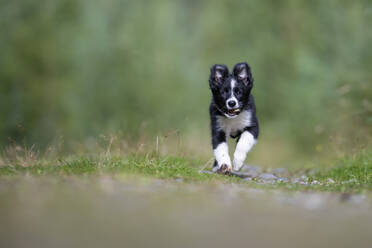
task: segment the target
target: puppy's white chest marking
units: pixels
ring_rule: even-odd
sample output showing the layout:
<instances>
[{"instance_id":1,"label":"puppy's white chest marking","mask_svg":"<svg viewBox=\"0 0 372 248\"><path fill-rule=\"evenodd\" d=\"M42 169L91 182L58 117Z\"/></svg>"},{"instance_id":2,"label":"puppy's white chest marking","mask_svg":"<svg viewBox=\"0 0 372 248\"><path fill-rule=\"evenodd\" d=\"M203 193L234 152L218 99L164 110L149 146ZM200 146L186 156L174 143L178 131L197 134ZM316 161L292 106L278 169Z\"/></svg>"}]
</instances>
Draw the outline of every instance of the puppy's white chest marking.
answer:
<instances>
[{"instance_id":1,"label":"puppy's white chest marking","mask_svg":"<svg viewBox=\"0 0 372 248\"><path fill-rule=\"evenodd\" d=\"M231 135L235 135L238 131L242 131L245 127L253 125L252 124L252 113L249 111L245 110L239 114L236 118L227 118L222 116L218 116L217 119L219 128L223 130L226 134L227 136L231 134Z\"/></svg>"}]
</instances>

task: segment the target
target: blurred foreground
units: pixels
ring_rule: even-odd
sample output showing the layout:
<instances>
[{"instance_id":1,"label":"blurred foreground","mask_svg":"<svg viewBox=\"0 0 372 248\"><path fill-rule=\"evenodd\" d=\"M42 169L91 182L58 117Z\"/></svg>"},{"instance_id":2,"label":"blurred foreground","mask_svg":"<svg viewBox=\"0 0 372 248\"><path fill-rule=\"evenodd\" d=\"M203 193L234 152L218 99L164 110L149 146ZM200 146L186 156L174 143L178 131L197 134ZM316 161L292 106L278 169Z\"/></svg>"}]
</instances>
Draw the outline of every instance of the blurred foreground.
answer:
<instances>
[{"instance_id":1,"label":"blurred foreground","mask_svg":"<svg viewBox=\"0 0 372 248\"><path fill-rule=\"evenodd\" d=\"M0 246L9 248L18 247L178 247L354 247L370 247L372 240L370 233L372 226L371 195L357 195L322 193L294 193L258 190L235 184L187 184L160 180L133 178L118 174L114 177L108 176L78 177L74 176L54 177L38 177L28 176L4 178L0 181Z\"/></svg>"}]
</instances>

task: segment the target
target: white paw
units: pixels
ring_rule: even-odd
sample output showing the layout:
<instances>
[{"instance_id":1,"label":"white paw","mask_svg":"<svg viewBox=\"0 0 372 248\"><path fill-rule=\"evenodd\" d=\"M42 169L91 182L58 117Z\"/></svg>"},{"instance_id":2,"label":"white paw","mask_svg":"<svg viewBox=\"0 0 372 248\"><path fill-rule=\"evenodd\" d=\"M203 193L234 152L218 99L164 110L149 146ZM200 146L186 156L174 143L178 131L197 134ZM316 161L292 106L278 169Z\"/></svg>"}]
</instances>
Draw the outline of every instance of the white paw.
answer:
<instances>
[{"instance_id":1,"label":"white paw","mask_svg":"<svg viewBox=\"0 0 372 248\"><path fill-rule=\"evenodd\" d=\"M245 157L244 155L238 154L234 154L234 158L233 162L234 168L235 171L239 171L242 167L244 163Z\"/></svg>"},{"instance_id":2,"label":"white paw","mask_svg":"<svg viewBox=\"0 0 372 248\"><path fill-rule=\"evenodd\" d=\"M213 171L216 173L223 174L227 174L231 172L232 170L232 166L227 164L223 164L219 166L216 166L216 168L213 168Z\"/></svg>"},{"instance_id":3,"label":"white paw","mask_svg":"<svg viewBox=\"0 0 372 248\"><path fill-rule=\"evenodd\" d=\"M213 167L212 170L212 171L216 173L216 172L225 171L225 170L228 171L232 171L232 166L230 164L224 163L226 164L218 164L218 165Z\"/></svg>"}]
</instances>

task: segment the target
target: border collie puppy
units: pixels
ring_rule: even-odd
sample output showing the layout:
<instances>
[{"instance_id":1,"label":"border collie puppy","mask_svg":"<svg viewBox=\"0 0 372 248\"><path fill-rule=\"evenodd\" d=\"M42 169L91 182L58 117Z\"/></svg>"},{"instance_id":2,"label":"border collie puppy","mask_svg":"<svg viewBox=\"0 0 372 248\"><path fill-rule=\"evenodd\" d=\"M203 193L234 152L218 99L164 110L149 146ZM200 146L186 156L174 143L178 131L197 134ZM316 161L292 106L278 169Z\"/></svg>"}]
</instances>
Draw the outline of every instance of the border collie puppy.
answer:
<instances>
[{"instance_id":1,"label":"border collie puppy","mask_svg":"<svg viewBox=\"0 0 372 248\"><path fill-rule=\"evenodd\" d=\"M209 80L209 84L212 94L212 98L209 110L210 111L212 142L215 160L213 167L213 172L226 173L231 172L233 166L234 171L239 171L243 165L247 154L256 143L259 132L259 127L258 120L256 116L256 109L251 91L253 86L253 79L250 67L247 63L239 63L234 66L231 75L227 66L217 64L212 67ZM237 143L232 164L229 155L227 139L229 135L232 138L237 139Z\"/></svg>"}]
</instances>

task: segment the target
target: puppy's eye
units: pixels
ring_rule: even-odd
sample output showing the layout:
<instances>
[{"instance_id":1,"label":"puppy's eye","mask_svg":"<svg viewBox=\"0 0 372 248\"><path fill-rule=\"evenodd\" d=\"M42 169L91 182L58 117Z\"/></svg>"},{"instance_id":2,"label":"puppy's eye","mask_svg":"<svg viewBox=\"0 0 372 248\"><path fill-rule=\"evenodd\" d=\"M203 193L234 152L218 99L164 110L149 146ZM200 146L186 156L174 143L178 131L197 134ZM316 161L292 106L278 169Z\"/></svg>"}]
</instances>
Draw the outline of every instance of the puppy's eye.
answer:
<instances>
[{"instance_id":1,"label":"puppy's eye","mask_svg":"<svg viewBox=\"0 0 372 248\"><path fill-rule=\"evenodd\" d=\"M235 94L240 94L240 89L239 88L235 88L234 91Z\"/></svg>"},{"instance_id":2,"label":"puppy's eye","mask_svg":"<svg viewBox=\"0 0 372 248\"><path fill-rule=\"evenodd\" d=\"M224 91L226 93L230 92L229 91L229 88L225 88Z\"/></svg>"}]
</instances>

